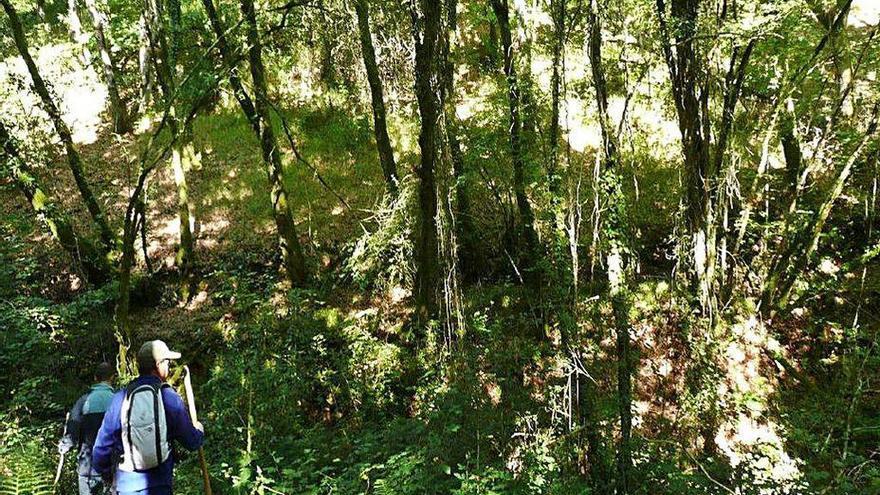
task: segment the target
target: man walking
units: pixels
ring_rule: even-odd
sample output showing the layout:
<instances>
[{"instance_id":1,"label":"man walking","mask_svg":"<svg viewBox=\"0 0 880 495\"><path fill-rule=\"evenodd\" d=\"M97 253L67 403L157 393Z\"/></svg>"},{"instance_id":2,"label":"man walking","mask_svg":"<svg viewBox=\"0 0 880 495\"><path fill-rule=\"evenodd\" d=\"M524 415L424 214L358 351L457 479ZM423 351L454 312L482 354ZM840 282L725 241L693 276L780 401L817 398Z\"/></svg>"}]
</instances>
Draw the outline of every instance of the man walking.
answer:
<instances>
[{"instance_id":1,"label":"man walking","mask_svg":"<svg viewBox=\"0 0 880 495\"><path fill-rule=\"evenodd\" d=\"M112 480L118 495L171 495L174 459L170 447L171 441L176 441L189 450L197 450L204 441L203 426L197 421L192 421L180 396L169 386L164 383L169 375L170 362L181 357L180 353L169 350L168 346L160 339L144 343L137 355L139 376L124 389L114 395L106 413L93 448L92 459L94 468L106 480Z\"/></svg>"},{"instance_id":2,"label":"man walking","mask_svg":"<svg viewBox=\"0 0 880 495\"><path fill-rule=\"evenodd\" d=\"M105 362L98 365L95 372L95 384L91 386L89 392L81 396L70 411L66 427L66 432L59 444L59 453L65 454L74 447L78 447L77 465L79 495L98 495L106 492L107 488L103 483L100 474L92 468L92 452L98 431L114 392L111 384L115 373L114 367Z\"/></svg>"}]
</instances>

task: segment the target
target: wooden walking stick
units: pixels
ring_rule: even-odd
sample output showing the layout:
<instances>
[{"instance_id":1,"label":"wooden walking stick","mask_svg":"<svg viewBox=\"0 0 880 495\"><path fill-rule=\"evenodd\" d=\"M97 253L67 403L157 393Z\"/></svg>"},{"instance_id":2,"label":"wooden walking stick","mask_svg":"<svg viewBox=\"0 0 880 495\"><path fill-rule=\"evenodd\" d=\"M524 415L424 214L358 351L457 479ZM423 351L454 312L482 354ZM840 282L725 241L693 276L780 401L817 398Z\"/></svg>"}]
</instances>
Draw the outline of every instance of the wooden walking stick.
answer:
<instances>
[{"instance_id":1,"label":"wooden walking stick","mask_svg":"<svg viewBox=\"0 0 880 495\"><path fill-rule=\"evenodd\" d=\"M56 474L54 479L53 486L57 486L61 476L64 461L65 453L61 453L60 456L58 465L56 470ZM69 419L70 413L68 412L65 418L62 439L66 436L67 431L67 427Z\"/></svg>"},{"instance_id":2,"label":"wooden walking stick","mask_svg":"<svg viewBox=\"0 0 880 495\"><path fill-rule=\"evenodd\" d=\"M185 372L184 381L184 385L187 401L191 418L193 422L197 421L197 417L194 396L192 389L190 373L188 366L184 365L183 367ZM201 469L203 477L203 482L206 495L212 495L212 490L203 448L201 446L198 451Z\"/></svg>"}]
</instances>

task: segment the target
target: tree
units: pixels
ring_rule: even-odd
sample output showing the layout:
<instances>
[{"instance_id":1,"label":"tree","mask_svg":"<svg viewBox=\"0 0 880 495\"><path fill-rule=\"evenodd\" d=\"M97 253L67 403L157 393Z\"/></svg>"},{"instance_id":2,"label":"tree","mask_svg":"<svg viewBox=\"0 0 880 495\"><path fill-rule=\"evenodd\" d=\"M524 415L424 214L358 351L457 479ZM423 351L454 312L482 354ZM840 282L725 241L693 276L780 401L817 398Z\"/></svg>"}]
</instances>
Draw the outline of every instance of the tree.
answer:
<instances>
[{"instance_id":1,"label":"tree","mask_svg":"<svg viewBox=\"0 0 880 495\"><path fill-rule=\"evenodd\" d=\"M514 174L513 181L515 198L520 218L521 227L525 237L527 250L526 263L534 282L537 272L536 264L539 250L537 234L534 227L534 214L526 193L525 182L525 163L522 142L522 123L520 117L520 90L517 79L511 33L507 0L492 0L492 5L501 35L503 56L504 63L503 68L508 88L507 92L509 109L509 137L511 157Z\"/></svg>"},{"instance_id":2,"label":"tree","mask_svg":"<svg viewBox=\"0 0 880 495\"><path fill-rule=\"evenodd\" d=\"M65 148L68 165L72 173L81 196L92 218L98 229L104 249L108 252L115 249L115 237L103 212L85 177L81 158L73 142L72 135L67 125L62 118L60 111L50 95L48 88L30 54L26 38L18 15L10 0L0 0L8 18L15 44L27 67L33 83L33 88L40 98L44 109L49 116Z\"/></svg>"},{"instance_id":3,"label":"tree","mask_svg":"<svg viewBox=\"0 0 880 495\"><path fill-rule=\"evenodd\" d=\"M561 75L561 65L565 44L565 38L566 0L550 0L551 17L553 24L552 58L551 95L551 119L549 128L548 139L550 145L547 172L547 178L550 192L553 197L557 196L559 192L559 180L557 176L559 163L560 115L560 100L562 73Z\"/></svg>"},{"instance_id":4,"label":"tree","mask_svg":"<svg viewBox=\"0 0 880 495\"><path fill-rule=\"evenodd\" d=\"M295 222L288 203L288 196L284 182L284 171L280 153L270 118L264 68L262 58L262 47L258 30L253 0L241 0L240 5L245 22L249 64L254 87L254 107L260 131L258 135L270 185L270 196L279 239L279 244L283 265L289 279L293 285L303 285L307 278L304 255L297 235Z\"/></svg>"},{"instance_id":5,"label":"tree","mask_svg":"<svg viewBox=\"0 0 880 495\"><path fill-rule=\"evenodd\" d=\"M419 180L418 193L418 224L415 242L416 262L415 291L416 319L423 323L436 316L438 308L437 295L439 284L437 201L435 174L437 159L437 122L439 114L439 103L437 95L436 81L441 9L439 0L414 0L412 4L413 31L415 42L415 90L419 108L420 124L419 142L421 157L416 172Z\"/></svg>"},{"instance_id":6,"label":"tree","mask_svg":"<svg viewBox=\"0 0 880 495\"><path fill-rule=\"evenodd\" d=\"M195 221L195 209L190 195L187 177L191 170L198 167L200 158L195 150L191 127L181 125L176 106L175 97L182 89L176 75L176 67L180 50L182 29L179 1L168 2L170 23L170 39L166 38L161 3L153 0L147 0L145 14L151 58L155 63L156 80L162 92L165 106L170 109L169 130L176 138L171 157L171 162L177 193L177 204L179 224L179 242L175 262L181 274L180 295L183 302L189 299L194 285L195 239L194 231Z\"/></svg>"},{"instance_id":7,"label":"tree","mask_svg":"<svg viewBox=\"0 0 880 495\"><path fill-rule=\"evenodd\" d=\"M150 44L147 15L146 9L143 9L138 22L138 59L139 81L140 85L139 90L139 102L141 114L146 112L153 98L154 89L153 82L153 76L154 68L152 59L150 56Z\"/></svg>"},{"instance_id":8,"label":"tree","mask_svg":"<svg viewBox=\"0 0 880 495\"><path fill-rule=\"evenodd\" d=\"M381 165L385 179L387 192L394 197L397 193L399 180L393 152L387 130L385 108L382 83L378 70L370 27L369 14L369 8L367 0L356 0L354 5L357 19L362 56L370 89L374 124L374 131Z\"/></svg>"},{"instance_id":9,"label":"tree","mask_svg":"<svg viewBox=\"0 0 880 495\"><path fill-rule=\"evenodd\" d=\"M847 155L847 159L835 174L834 181L822 200L818 209L811 217L804 227L799 230L795 237L775 259L764 287L762 298L762 303L768 314L772 314L776 307L784 308L788 303L794 285L798 277L807 267L818 247L820 237L836 200L839 198L857 160L861 158L871 139L877 130L880 111L880 102L874 104L867 128L864 133Z\"/></svg>"},{"instance_id":10,"label":"tree","mask_svg":"<svg viewBox=\"0 0 880 495\"><path fill-rule=\"evenodd\" d=\"M96 0L84 0L91 17L97 45L99 50L104 79L108 92L114 129L116 133L123 134L132 131L132 125L125 105L120 96L118 81L117 70L109 40L106 34L106 17L104 13L99 7Z\"/></svg>"},{"instance_id":11,"label":"tree","mask_svg":"<svg viewBox=\"0 0 880 495\"><path fill-rule=\"evenodd\" d=\"M458 98L455 92L455 57L457 21L457 0L446 0L446 33L442 39L443 65L443 118L446 140L449 148L453 171L455 194L455 233L458 244L458 257L459 267L464 278L471 279L476 276L478 260L478 248L472 217L468 188L468 182L460 139L460 127L455 109Z\"/></svg>"},{"instance_id":12,"label":"tree","mask_svg":"<svg viewBox=\"0 0 880 495\"><path fill-rule=\"evenodd\" d=\"M587 13L589 21L589 56L602 140L603 161L600 180L604 214L602 231L608 282L608 294L611 302L616 338L618 381L618 401L620 424L620 440L617 457L617 473L616 494L630 494L631 486L632 453L630 443L632 424L632 377L634 364L631 355L629 313L630 309L629 278L630 265L627 241L629 230L626 225L627 199L623 192L620 168L621 163L617 133L608 113L608 95L604 65L602 59L602 32L599 0L591 0Z\"/></svg>"},{"instance_id":13,"label":"tree","mask_svg":"<svg viewBox=\"0 0 880 495\"><path fill-rule=\"evenodd\" d=\"M238 73L237 60L229 45L226 33L212 0L201 0L206 11L212 30L217 38L216 43L222 61L228 75L228 80L234 95L258 140L260 136L260 120L255 108L253 101L245 89Z\"/></svg>"},{"instance_id":14,"label":"tree","mask_svg":"<svg viewBox=\"0 0 880 495\"><path fill-rule=\"evenodd\" d=\"M91 54L87 45L88 36L83 31L82 23L79 14L79 4L78 0L67 0L67 20L70 37L72 42L79 47L81 59L84 65L90 65L92 58Z\"/></svg>"},{"instance_id":15,"label":"tree","mask_svg":"<svg viewBox=\"0 0 880 495\"><path fill-rule=\"evenodd\" d=\"M756 40L749 40L745 49L736 43L731 51L730 68L725 78L721 123L713 129L710 112L710 78L706 73L709 65L701 51L697 34L700 0L671 0L672 34L666 19L667 12L665 0L656 0L663 53L669 71L684 160L684 195L686 232L690 238L685 242L691 264L689 271L691 285L704 314L709 315L715 310L717 224L716 215L718 178L725 158L733 115L741 90L746 68ZM713 155L711 139L713 135L717 136Z\"/></svg>"},{"instance_id":16,"label":"tree","mask_svg":"<svg viewBox=\"0 0 880 495\"><path fill-rule=\"evenodd\" d=\"M17 144L11 136L4 122L0 122L0 141L2 148L2 158L9 170L12 180L25 197L36 215L48 230L51 235L77 264L82 267L86 281L94 285L101 285L109 279L110 270L104 255L90 240L77 234L70 220L51 199L41 186L35 174L19 152Z\"/></svg>"}]
</instances>

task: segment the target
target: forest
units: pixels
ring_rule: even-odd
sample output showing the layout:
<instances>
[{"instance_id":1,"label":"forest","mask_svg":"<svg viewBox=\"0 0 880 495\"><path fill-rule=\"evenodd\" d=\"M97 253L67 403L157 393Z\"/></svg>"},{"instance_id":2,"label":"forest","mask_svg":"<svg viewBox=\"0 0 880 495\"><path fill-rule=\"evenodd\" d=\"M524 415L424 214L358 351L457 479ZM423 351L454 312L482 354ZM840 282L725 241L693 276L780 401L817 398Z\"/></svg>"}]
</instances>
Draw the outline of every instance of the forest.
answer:
<instances>
[{"instance_id":1,"label":"forest","mask_svg":"<svg viewBox=\"0 0 880 495\"><path fill-rule=\"evenodd\" d=\"M880 495L880 238L877 214L880 167L880 0L0 0L0 494L77 494L76 455L58 458L66 413L92 382L96 364L110 362L122 388L138 374L134 355L144 342L159 338L183 355L168 381L183 394L182 365L188 365L205 437L203 456L175 452L174 491L181 494L864 494Z\"/></svg>"}]
</instances>

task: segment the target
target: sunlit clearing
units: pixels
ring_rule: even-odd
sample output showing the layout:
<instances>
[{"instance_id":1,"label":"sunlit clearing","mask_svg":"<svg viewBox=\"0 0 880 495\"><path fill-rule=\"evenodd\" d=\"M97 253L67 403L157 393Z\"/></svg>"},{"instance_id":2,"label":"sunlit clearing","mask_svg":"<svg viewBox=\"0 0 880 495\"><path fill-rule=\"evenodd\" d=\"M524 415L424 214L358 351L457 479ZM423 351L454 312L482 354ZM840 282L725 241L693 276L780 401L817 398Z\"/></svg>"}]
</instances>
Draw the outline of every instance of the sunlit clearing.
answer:
<instances>
[{"instance_id":1,"label":"sunlit clearing","mask_svg":"<svg viewBox=\"0 0 880 495\"><path fill-rule=\"evenodd\" d=\"M38 49L32 48L39 71L52 92L57 96L57 102L63 118L70 128L74 142L82 144L89 144L96 141L103 122L101 116L105 108L107 97L107 89L93 69L82 67L77 61L73 46L68 43L46 45ZM26 121L33 115L39 117L39 128L48 135L55 136L55 131L48 116L43 110L39 97L30 89L32 81L23 60L18 56L12 56L5 59L0 65L0 86L11 92L2 95L2 112L14 121ZM15 90L18 86L16 80L23 81L26 88Z\"/></svg>"},{"instance_id":2,"label":"sunlit clearing","mask_svg":"<svg viewBox=\"0 0 880 495\"><path fill-rule=\"evenodd\" d=\"M847 22L849 26L858 27L868 27L877 25L880 21L880 1L876 0L853 0Z\"/></svg>"},{"instance_id":3,"label":"sunlit clearing","mask_svg":"<svg viewBox=\"0 0 880 495\"><path fill-rule=\"evenodd\" d=\"M139 118L135 124L135 134L141 134L149 130L152 125L152 120L150 116L145 114Z\"/></svg>"}]
</instances>

